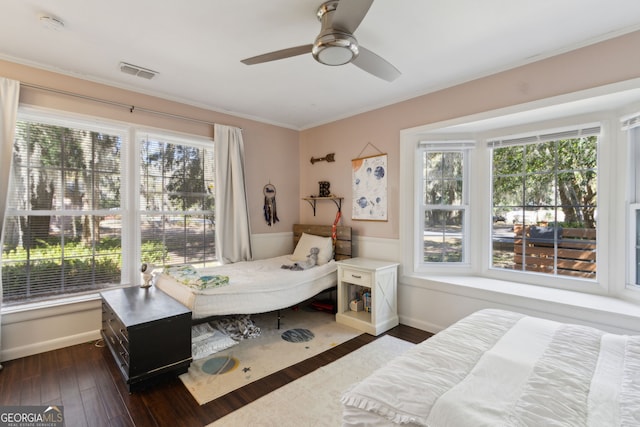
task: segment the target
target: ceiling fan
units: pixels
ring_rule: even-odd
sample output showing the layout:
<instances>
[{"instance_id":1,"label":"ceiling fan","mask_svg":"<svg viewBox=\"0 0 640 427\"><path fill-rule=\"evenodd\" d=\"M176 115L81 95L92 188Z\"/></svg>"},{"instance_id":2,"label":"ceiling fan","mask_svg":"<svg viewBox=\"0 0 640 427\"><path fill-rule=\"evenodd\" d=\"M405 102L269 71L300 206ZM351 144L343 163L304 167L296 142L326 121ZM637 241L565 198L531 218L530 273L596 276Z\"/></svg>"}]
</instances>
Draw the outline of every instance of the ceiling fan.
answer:
<instances>
[{"instance_id":1,"label":"ceiling fan","mask_svg":"<svg viewBox=\"0 0 640 427\"><path fill-rule=\"evenodd\" d=\"M321 30L313 44L308 44L275 51L245 59L240 62L251 65L297 56L311 52L314 58L319 62L326 65L335 66L351 63L365 71L384 80L393 81L401 74L392 64L359 44L353 34L365 16L374 0L330 0L322 4L319 8L316 15L321 23Z\"/></svg>"}]
</instances>

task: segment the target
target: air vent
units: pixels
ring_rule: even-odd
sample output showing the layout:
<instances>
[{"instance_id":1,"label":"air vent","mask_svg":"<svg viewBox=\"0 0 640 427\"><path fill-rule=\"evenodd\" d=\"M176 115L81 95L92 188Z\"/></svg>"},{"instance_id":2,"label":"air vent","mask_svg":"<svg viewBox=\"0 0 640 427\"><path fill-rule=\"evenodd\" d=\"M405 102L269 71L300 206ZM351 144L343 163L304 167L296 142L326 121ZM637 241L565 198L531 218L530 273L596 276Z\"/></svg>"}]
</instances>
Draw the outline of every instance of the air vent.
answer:
<instances>
[{"instance_id":1,"label":"air vent","mask_svg":"<svg viewBox=\"0 0 640 427\"><path fill-rule=\"evenodd\" d=\"M148 69L127 63L121 61L120 66L120 70L124 73L136 76L147 79L151 79L156 76L158 72Z\"/></svg>"},{"instance_id":2,"label":"air vent","mask_svg":"<svg viewBox=\"0 0 640 427\"><path fill-rule=\"evenodd\" d=\"M64 23L61 19L51 16L43 15L39 17L40 22L46 29L56 31L60 31L64 29Z\"/></svg>"}]
</instances>

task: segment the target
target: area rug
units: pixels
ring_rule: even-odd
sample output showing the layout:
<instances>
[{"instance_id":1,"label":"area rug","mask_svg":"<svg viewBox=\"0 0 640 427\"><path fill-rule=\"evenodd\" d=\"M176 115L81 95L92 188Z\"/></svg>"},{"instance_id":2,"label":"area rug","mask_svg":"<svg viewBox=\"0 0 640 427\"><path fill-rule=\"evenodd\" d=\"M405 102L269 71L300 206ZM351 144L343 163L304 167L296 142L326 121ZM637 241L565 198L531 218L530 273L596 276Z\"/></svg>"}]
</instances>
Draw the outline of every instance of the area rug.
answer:
<instances>
[{"instance_id":1,"label":"area rug","mask_svg":"<svg viewBox=\"0 0 640 427\"><path fill-rule=\"evenodd\" d=\"M342 407L340 399L344 391L367 376L393 358L403 353L415 344L385 335L349 354L294 381L233 412L211 424L207 427L244 426L276 426L280 427L325 426L341 426Z\"/></svg>"},{"instance_id":2,"label":"area rug","mask_svg":"<svg viewBox=\"0 0 640 427\"><path fill-rule=\"evenodd\" d=\"M277 330L277 317L275 313L252 315L252 319L261 330L260 337L247 339L234 346L205 358L200 359L192 363L187 373L179 377L197 402L201 405L257 380L329 349L363 333L350 327L336 323L334 314L305 308L281 310L281 327Z\"/></svg>"}]
</instances>

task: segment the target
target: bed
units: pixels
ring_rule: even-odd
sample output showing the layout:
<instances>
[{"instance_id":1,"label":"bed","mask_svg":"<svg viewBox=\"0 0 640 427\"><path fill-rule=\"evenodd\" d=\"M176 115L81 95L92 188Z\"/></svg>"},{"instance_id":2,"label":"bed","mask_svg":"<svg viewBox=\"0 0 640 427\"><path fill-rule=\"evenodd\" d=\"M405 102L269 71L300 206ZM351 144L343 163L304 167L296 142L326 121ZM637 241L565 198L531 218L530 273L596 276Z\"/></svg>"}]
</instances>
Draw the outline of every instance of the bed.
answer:
<instances>
[{"instance_id":1,"label":"bed","mask_svg":"<svg viewBox=\"0 0 640 427\"><path fill-rule=\"evenodd\" d=\"M507 311L490 309L476 312L414 347L345 392L342 397L344 425L388 426L395 424L436 427L449 426L461 427L496 426L640 426L640 337L611 334L593 328L556 322Z\"/></svg>"},{"instance_id":2,"label":"bed","mask_svg":"<svg viewBox=\"0 0 640 427\"><path fill-rule=\"evenodd\" d=\"M164 272L157 277L155 284L161 290L191 309L193 320L202 320L224 315L245 314L254 314L275 311L289 307L306 300L327 289L334 287L337 281L335 260L351 257L351 228L343 226L336 227L335 242L332 238L332 225L310 225L296 224L293 228L294 250L293 254L261 260L241 262L198 270L199 275L206 276L228 277L228 284L218 287L198 289L187 285L176 276ZM317 266L300 271L292 271L281 267L291 265L305 257L311 245L323 245L324 262L319 262Z\"/></svg>"}]
</instances>

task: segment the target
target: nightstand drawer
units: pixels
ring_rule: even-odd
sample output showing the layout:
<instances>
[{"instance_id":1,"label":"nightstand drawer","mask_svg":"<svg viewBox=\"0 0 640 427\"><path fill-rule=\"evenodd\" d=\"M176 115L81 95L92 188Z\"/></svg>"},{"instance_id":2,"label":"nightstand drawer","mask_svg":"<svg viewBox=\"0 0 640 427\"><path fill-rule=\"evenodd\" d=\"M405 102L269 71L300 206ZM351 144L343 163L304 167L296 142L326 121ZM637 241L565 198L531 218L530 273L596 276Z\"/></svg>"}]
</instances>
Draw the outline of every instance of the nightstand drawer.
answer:
<instances>
[{"instance_id":1,"label":"nightstand drawer","mask_svg":"<svg viewBox=\"0 0 640 427\"><path fill-rule=\"evenodd\" d=\"M354 269L344 268L343 267L341 280L350 283L364 286L371 287L372 279L371 281L372 276L371 272L363 271Z\"/></svg>"}]
</instances>

